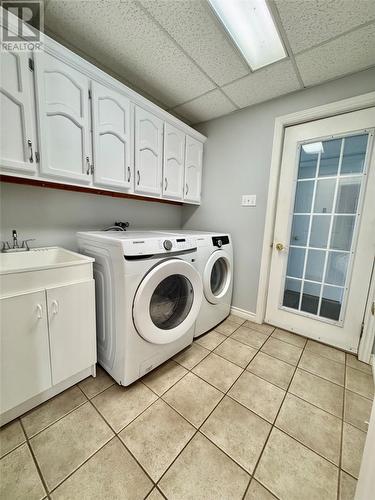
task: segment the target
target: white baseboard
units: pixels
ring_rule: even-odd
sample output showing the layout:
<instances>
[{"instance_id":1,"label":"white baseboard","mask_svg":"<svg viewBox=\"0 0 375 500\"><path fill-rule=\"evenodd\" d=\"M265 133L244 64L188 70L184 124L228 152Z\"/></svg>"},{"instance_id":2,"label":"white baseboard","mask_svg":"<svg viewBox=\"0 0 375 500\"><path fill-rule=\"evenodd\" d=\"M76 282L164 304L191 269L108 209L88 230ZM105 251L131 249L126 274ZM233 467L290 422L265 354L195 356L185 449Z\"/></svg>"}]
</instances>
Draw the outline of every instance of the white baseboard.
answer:
<instances>
[{"instance_id":1,"label":"white baseboard","mask_svg":"<svg viewBox=\"0 0 375 500\"><path fill-rule=\"evenodd\" d=\"M256 317L255 313L239 308L231 306L231 314L233 314L245 319L255 322L255 317Z\"/></svg>"}]
</instances>

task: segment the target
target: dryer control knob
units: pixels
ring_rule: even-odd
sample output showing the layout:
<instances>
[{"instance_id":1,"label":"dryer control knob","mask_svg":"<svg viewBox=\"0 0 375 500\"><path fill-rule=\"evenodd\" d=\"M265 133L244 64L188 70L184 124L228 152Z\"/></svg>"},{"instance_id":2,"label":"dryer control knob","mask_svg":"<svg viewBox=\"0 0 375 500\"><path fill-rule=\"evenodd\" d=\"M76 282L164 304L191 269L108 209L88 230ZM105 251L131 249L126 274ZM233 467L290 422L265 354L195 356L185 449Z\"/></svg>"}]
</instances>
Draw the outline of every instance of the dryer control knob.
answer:
<instances>
[{"instance_id":1,"label":"dryer control knob","mask_svg":"<svg viewBox=\"0 0 375 500\"><path fill-rule=\"evenodd\" d=\"M219 239L217 242L219 248L222 247L222 240Z\"/></svg>"},{"instance_id":2,"label":"dryer control knob","mask_svg":"<svg viewBox=\"0 0 375 500\"><path fill-rule=\"evenodd\" d=\"M165 240L163 243L164 248L167 250L171 250L173 245L171 241L169 240Z\"/></svg>"}]
</instances>

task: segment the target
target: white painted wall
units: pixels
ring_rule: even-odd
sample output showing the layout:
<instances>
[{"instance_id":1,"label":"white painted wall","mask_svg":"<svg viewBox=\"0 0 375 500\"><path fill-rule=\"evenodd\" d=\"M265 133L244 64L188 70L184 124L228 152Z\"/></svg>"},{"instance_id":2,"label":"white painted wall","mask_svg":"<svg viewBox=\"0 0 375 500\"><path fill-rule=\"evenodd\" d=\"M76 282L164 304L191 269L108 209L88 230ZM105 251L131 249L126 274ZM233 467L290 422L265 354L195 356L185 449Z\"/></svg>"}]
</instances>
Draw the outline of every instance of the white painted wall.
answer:
<instances>
[{"instance_id":1,"label":"white painted wall","mask_svg":"<svg viewBox=\"0 0 375 500\"><path fill-rule=\"evenodd\" d=\"M230 115L207 122L196 127L209 138L205 145L203 176L202 206L197 207L187 206L183 208L182 223L184 228L229 232L233 235L235 264L233 306L255 313L261 254L273 136L274 123L275 117L357 95L375 90L375 68L363 72L236 112ZM241 194L257 194L257 208L240 207Z\"/></svg>"},{"instance_id":2,"label":"white painted wall","mask_svg":"<svg viewBox=\"0 0 375 500\"><path fill-rule=\"evenodd\" d=\"M85 230L97 230L112 224L116 220L131 222L130 229L161 227L170 228L181 227L181 206L107 197L89 194L5 183L0 183L0 190L1 203L0 228L1 240L10 239L12 229L17 229L20 239L37 238L30 246L49 246L58 245L73 250L77 250L75 232Z\"/></svg>"}]
</instances>

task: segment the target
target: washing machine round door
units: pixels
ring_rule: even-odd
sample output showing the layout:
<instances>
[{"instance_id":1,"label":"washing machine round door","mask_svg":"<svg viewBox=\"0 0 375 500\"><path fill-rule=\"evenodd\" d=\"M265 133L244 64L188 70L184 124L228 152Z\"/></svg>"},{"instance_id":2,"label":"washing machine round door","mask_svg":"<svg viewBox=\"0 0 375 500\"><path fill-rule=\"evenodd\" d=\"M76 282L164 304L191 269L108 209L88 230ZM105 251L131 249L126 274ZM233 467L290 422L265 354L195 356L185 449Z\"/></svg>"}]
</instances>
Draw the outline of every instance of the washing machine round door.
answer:
<instances>
[{"instance_id":1,"label":"washing machine round door","mask_svg":"<svg viewBox=\"0 0 375 500\"><path fill-rule=\"evenodd\" d=\"M210 303L215 304L219 303L226 294L231 284L232 275L231 262L229 255L223 250L218 250L211 255L206 264L203 276L203 284L204 294L206 298Z\"/></svg>"},{"instance_id":2,"label":"washing machine round door","mask_svg":"<svg viewBox=\"0 0 375 500\"><path fill-rule=\"evenodd\" d=\"M180 259L170 259L164 261L152 268L142 281L138 288L134 298L133 309L133 319L137 331L145 340L157 344L165 344L175 341L185 334L193 325L197 317L201 304L203 293L202 281L198 272L191 264Z\"/></svg>"}]
</instances>

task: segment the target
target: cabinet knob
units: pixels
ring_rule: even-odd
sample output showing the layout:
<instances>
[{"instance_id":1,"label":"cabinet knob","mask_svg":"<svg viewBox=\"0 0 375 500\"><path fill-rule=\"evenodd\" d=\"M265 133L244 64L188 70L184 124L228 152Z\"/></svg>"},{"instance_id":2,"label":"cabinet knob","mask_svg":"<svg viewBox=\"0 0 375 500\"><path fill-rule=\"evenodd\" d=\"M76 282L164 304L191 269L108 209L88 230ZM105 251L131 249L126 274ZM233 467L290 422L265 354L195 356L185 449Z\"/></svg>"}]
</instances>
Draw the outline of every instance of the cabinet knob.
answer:
<instances>
[{"instance_id":1,"label":"cabinet knob","mask_svg":"<svg viewBox=\"0 0 375 500\"><path fill-rule=\"evenodd\" d=\"M167 191L168 185L168 180L166 176L165 178L165 191Z\"/></svg>"},{"instance_id":2,"label":"cabinet knob","mask_svg":"<svg viewBox=\"0 0 375 500\"><path fill-rule=\"evenodd\" d=\"M30 154L29 158L29 162L32 163L34 162L33 155L33 149L32 142L33 141L29 140L27 142L29 150L29 154Z\"/></svg>"},{"instance_id":3,"label":"cabinet knob","mask_svg":"<svg viewBox=\"0 0 375 500\"><path fill-rule=\"evenodd\" d=\"M275 246L276 250L280 251L284 250L284 245L281 243L277 243Z\"/></svg>"},{"instance_id":4,"label":"cabinet knob","mask_svg":"<svg viewBox=\"0 0 375 500\"><path fill-rule=\"evenodd\" d=\"M129 183L131 179L131 171L130 166L127 167L128 175L127 182Z\"/></svg>"},{"instance_id":5,"label":"cabinet knob","mask_svg":"<svg viewBox=\"0 0 375 500\"><path fill-rule=\"evenodd\" d=\"M37 319L42 319L43 315L43 309L41 305L42 304L37 304L36 308L37 312Z\"/></svg>"},{"instance_id":6,"label":"cabinet knob","mask_svg":"<svg viewBox=\"0 0 375 500\"><path fill-rule=\"evenodd\" d=\"M140 183L140 172L141 171L137 170L137 185L141 184Z\"/></svg>"},{"instance_id":7,"label":"cabinet knob","mask_svg":"<svg viewBox=\"0 0 375 500\"><path fill-rule=\"evenodd\" d=\"M57 300L53 300L52 303L52 313L55 315L57 315L59 311L59 304Z\"/></svg>"},{"instance_id":8,"label":"cabinet knob","mask_svg":"<svg viewBox=\"0 0 375 500\"><path fill-rule=\"evenodd\" d=\"M187 195L189 191L189 187L187 182L186 185L186 190L185 195Z\"/></svg>"}]
</instances>

